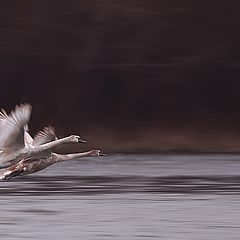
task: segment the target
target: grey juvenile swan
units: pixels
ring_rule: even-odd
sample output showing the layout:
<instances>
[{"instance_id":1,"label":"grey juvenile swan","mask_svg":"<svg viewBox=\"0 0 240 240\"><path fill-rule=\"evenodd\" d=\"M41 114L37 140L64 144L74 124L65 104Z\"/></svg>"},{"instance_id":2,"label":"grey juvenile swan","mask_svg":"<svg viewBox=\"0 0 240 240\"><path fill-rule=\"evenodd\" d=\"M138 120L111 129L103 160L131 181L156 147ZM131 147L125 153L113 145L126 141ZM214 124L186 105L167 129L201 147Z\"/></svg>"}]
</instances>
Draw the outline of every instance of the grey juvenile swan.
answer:
<instances>
[{"instance_id":1,"label":"grey juvenile swan","mask_svg":"<svg viewBox=\"0 0 240 240\"><path fill-rule=\"evenodd\" d=\"M106 156L105 154L101 154L99 150L92 150L87 152L71 154L64 154L66 155L54 153L50 150L49 150L42 153L22 160L16 164L6 169L2 172L2 176L0 178L3 180L7 180L13 177L26 175L40 171L57 162L81 158L83 157L94 156ZM52 127L46 127L41 131L39 132L33 140L34 141L36 145L40 145L44 143L53 141L56 137L54 130Z\"/></svg>"},{"instance_id":2,"label":"grey juvenile swan","mask_svg":"<svg viewBox=\"0 0 240 240\"><path fill-rule=\"evenodd\" d=\"M45 152L49 151L59 145L66 143L75 143L79 142L86 143L80 136L74 135L69 136L61 139L55 139L55 135L51 141L46 141L46 139L39 144L39 138L37 135L33 140L28 131L28 123L30 119L31 111L32 108L30 104L21 104L20 106L16 105L15 111L13 111L8 115L4 109L0 113L0 168L5 168L10 167L21 161L23 159L27 159L31 157L40 156L42 155L45 156Z\"/></svg>"}]
</instances>

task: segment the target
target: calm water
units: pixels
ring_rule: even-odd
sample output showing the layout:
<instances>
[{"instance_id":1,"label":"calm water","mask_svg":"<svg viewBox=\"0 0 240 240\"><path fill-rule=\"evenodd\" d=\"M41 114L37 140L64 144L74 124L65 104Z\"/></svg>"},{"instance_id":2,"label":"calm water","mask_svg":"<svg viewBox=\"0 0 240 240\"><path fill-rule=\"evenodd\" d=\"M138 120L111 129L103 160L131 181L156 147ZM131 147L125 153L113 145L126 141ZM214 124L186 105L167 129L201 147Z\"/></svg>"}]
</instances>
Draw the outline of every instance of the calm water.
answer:
<instances>
[{"instance_id":1,"label":"calm water","mask_svg":"<svg viewBox=\"0 0 240 240\"><path fill-rule=\"evenodd\" d=\"M114 155L107 158L83 160L59 163L50 167L44 171L37 174L14 179L10 182L1 182L0 213L0 233L1 239L80 239L86 240L141 239L175 239L192 240L197 239L201 240L210 239L239 239L240 235L240 156L222 155Z\"/></svg>"}]
</instances>

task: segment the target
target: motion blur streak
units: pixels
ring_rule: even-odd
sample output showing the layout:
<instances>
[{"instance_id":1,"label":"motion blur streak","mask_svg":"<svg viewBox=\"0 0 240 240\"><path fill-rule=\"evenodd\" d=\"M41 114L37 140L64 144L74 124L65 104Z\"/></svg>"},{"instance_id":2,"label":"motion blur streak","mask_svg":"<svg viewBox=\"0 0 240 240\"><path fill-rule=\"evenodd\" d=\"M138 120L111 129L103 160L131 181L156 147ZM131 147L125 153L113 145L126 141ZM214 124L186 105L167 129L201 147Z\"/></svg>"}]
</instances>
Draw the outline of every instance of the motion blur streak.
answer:
<instances>
[{"instance_id":1,"label":"motion blur streak","mask_svg":"<svg viewBox=\"0 0 240 240\"><path fill-rule=\"evenodd\" d=\"M33 114L33 130L38 129L44 122L55 126L59 135L65 135L71 131L78 131L89 139L92 145L101 142L99 147L111 151L140 151L144 152L165 150L214 151L239 151L240 89L239 50L240 34L238 30L240 26L239 10L240 4L238 0L222 1L224 0L200 1L174 0L124 1L113 0L99 1L55 0L51 1L12 1L0 2L0 75L1 83L0 106L9 109L19 102L30 102L40 114Z\"/></svg>"}]
</instances>

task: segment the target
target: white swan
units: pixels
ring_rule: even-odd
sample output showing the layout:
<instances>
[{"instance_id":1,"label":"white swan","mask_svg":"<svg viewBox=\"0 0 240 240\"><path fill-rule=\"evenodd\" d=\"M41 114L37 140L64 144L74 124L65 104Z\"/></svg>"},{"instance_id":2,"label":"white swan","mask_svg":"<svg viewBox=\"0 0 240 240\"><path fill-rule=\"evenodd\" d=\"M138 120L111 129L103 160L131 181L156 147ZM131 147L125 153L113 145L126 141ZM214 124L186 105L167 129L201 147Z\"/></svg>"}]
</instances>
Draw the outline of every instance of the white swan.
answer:
<instances>
[{"instance_id":1,"label":"white swan","mask_svg":"<svg viewBox=\"0 0 240 240\"><path fill-rule=\"evenodd\" d=\"M74 135L69 136L61 139L51 139L53 141L45 141L49 139L41 138L40 133L33 140L27 130L28 129L27 125L30 119L31 111L32 108L30 104L21 104L20 106L16 106L15 111L13 111L8 115L3 108L0 114L0 168L6 168L14 165L24 159L36 156L45 156L45 152L50 150L62 144L67 143L75 143L79 142L86 143L80 136Z\"/></svg>"}]
</instances>

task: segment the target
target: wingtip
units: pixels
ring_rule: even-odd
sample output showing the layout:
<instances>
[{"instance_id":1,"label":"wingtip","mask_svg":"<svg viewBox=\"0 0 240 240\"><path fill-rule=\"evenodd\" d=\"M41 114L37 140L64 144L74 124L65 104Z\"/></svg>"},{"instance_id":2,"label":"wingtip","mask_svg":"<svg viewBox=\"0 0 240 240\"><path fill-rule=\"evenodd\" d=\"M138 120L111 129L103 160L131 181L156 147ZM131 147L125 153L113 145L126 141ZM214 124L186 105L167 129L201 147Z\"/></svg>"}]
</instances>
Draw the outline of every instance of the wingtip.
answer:
<instances>
[{"instance_id":1,"label":"wingtip","mask_svg":"<svg viewBox=\"0 0 240 240\"><path fill-rule=\"evenodd\" d=\"M48 127L44 127L43 130L44 132L48 133L55 134L55 131L54 127L50 126L46 126Z\"/></svg>"},{"instance_id":2,"label":"wingtip","mask_svg":"<svg viewBox=\"0 0 240 240\"><path fill-rule=\"evenodd\" d=\"M32 109L32 105L29 103L21 103L19 107L19 108L31 111ZM17 106L18 106L18 105L17 104Z\"/></svg>"}]
</instances>

